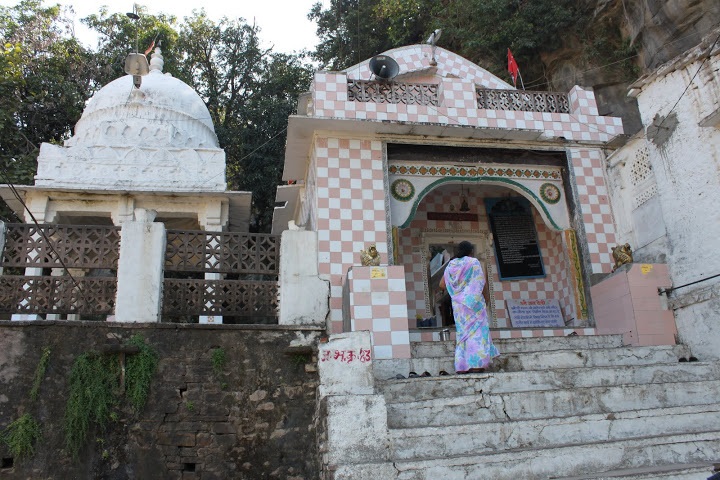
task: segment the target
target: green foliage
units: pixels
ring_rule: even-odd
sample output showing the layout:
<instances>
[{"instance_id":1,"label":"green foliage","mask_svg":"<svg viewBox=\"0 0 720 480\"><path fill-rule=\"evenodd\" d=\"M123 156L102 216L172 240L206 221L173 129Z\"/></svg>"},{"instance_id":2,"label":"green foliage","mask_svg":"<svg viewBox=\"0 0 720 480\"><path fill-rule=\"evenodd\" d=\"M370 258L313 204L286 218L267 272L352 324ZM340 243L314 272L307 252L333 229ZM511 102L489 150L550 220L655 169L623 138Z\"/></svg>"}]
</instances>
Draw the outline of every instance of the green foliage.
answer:
<instances>
[{"instance_id":1,"label":"green foliage","mask_svg":"<svg viewBox=\"0 0 720 480\"><path fill-rule=\"evenodd\" d=\"M310 362L311 358L312 357L308 354L303 354L297 353L292 356L292 364L297 368L299 368Z\"/></svg>"},{"instance_id":2,"label":"green foliage","mask_svg":"<svg viewBox=\"0 0 720 480\"><path fill-rule=\"evenodd\" d=\"M126 389L125 394L136 412L141 411L145 404L149 393L151 381L157 367L158 361L157 355L153 349L147 345L141 335L135 335L130 338L128 343L139 348L140 352L136 354L128 356L126 360L125 385Z\"/></svg>"},{"instance_id":3,"label":"green foliage","mask_svg":"<svg viewBox=\"0 0 720 480\"><path fill-rule=\"evenodd\" d=\"M408 43L404 41L399 44L393 43L398 40L399 33L391 29L389 18L395 18L394 14L398 13L399 9L392 9L392 14L386 18L378 15L375 10L380 2L376 0L331 0L327 9L323 10L323 3L315 3L307 17L317 23L317 35L320 41L312 55L314 59L320 62L322 68L333 70L340 70L393 47Z\"/></svg>"},{"instance_id":4,"label":"green foliage","mask_svg":"<svg viewBox=\"0 0 720 480\"><path fill-rule=\"evenodd\" d=\"M20 459L28 457L34 454L34 447L36 443L40 438L42 434L40 425L30 414L25 413L9 425L3 432L2 439L9 449L14 458Z\"/></svg>"},{"instance_id":5,"label":"green foliage","mask_svg":"<svg viewBox=\"0 0 720 480\"><path fill-rule=\"evenodd\" d=\"M81 446L86 442L91 426L96 425L103 429L109 421L117 422L120 416L112 409L119 404L120 388L120 371L117 356L104 356L93 353L83 353L75 360L70 373L70 389L65 412L65 438L67 451L77 459ZM139 347L139 352L125 358L125 395L135 412L139 412L146 403L152 378L157 368L158 357L154 350L146 344L141 335L134 335L128 341L128 345Z\"/></svg>"},{"instance_id":6,"label":"green foliage","mask_svg":"<svg viewBox=\"0 0 720 480\"><path fill-rule=\"evenodd\" d=\"M95 56L99 68L94 79L100 85L104 85L124 74L124 62L127 55L130 51L136 51L143 53L155 42L156 47L160 42L161 50L171 52L175 51L178 35L175 29L177 25L177 20L175 16L161 13L157 15L149 15L146 7L138 5L138 13L141 17L137 20L132 20L124 13L109 13L108 8L104 6L100 8L98 13L90 15L81 21L89 28L99 33L99 37L97 49ZM177 55L166 55L165 60L164 71L176 74L178 63L180 59Z\"/></svg>"},{"instance_id":7,"label":"green foliage","mask_svg":"<svg viewBox=\"0 0 720 480\"><path fill-rule=\"evenodd\" d=\"M59 143L68 138L72 127L78 120L87 99L92 92L92 77L96 67L90 52L70 35L72 24L65 11L57 5L45 9L38 0L25 0L13 7L0 7L0 37L4 38L0 52L0 164L7 179L15 183L32 184L39 147L42 142Z\"/></svg>"},{"instance_id":8,"label":"green foliage","mask_svg":"<svg viewBox=\"0 0 720 480\"><path fill-rule=\"evenodd\" d=\"M507 81L507 48L511 49L520 66L526 84L545 77L545 68L541 55L563 47L565 41L583 37L594 11L588 3L570 0L381 0L332 0L325 11L321 3L315 4L308 17L317 22L317 31L320 42L312 54L323 66L333 69L343 69L389 49L411 44L424 43L432 31L441 27L442 35L438 45L465 57ZM619 37L619 32L606 32Z\"/></svg>"},{"instance_id":9,"label":"green foliage","mask_svg":"<svg viewBox=\"0 0 720 480\"><path fill-rule=\"evenodd\" d=\"M211 20L201 11L186 19L179 32L178 49L183 52L183 60L177 76L192 86L206 102L213 121L220 145L226 152L228 185L232 190L253 191L253 231L269 232L271 225L277 185L281 182L288 116L295 111L298 96L307 90L312 72L299 56L279 54L260 48L259 27L247 25L243 19L233 20L223 18L217 23Z\"/></svg>"},{"instance_id":10,"label":"green foliage","mask_svg":"<svg viewBox=\"0 0 720 480\"><path fill-rule=\"evenodd\" d=\"M187 410L191 412L194 411L195 406L193 401L186 401L185 404Z\"/></svg>"},{"instance_id":11,"label":"green foliage","mask_svg":"<svg viewBox=\"0 0 720 480\"><path fill-rule=\"evenodd\" d=\"M83 353L75 360L70 373L70 389L65 412L65 439L67 451L77 459L81 446L85 443L92 424L96 424L102 428L107 424L111 410L117 403L117 398L115 393L119 386L119 371L117 358L89 353Z\"/></svg>"},{"instance_id":12,"label":"green foliage","mask_svg":"<svg viewBox=\"0 0 720 480\"><path fill-rule=\"evenodd\" d=\"M227 356L225 350L222 348L216 348L211 350L211 359L213 372L218 379L224 372L227 360Z\"/></svg>"},{"instance_id":13,"label":"green foliage","mask_svg":"<svg viewBox=\"0 0 720 480\"><path fill-rule=\"evenodd\" d=\"M40 386L46 371L51 351L49 347L45 347L42 352L40 360L36 368L33 379L33 384L30 392L30 396L31 400L35 401L38 395Z\"/></svg>"}]
</instances>

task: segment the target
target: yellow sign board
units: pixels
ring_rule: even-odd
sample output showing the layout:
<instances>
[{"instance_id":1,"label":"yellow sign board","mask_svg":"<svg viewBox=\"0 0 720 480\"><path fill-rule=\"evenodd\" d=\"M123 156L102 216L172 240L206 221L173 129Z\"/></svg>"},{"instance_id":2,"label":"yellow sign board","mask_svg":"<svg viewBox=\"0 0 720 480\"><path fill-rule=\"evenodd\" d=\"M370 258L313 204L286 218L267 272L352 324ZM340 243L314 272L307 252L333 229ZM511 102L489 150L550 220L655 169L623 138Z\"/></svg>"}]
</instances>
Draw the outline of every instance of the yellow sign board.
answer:
<instances>
[{"instance_id":1,"label":"yellow sign board","mask_svg":"<svg viewBox=\"0 0 720 480\"><path fill-rule=\"evenodd\" d=\"M387 268L385 267L373 267L371 270L371 276L370 274L371 279L383 279L387 278Z\"/></svg>"}]
</instances>

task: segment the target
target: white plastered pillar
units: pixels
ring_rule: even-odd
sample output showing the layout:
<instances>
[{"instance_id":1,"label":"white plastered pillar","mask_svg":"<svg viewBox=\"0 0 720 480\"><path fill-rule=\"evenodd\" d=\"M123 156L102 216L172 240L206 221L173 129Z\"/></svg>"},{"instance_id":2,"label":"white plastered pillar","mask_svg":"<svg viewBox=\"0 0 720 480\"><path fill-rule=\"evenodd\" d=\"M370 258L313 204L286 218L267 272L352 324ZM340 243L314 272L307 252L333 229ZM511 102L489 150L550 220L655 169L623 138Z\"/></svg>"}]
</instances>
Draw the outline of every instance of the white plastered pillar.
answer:
<instances>
[{"instance_id":1,"label":"white plastered pillar","mask_svg":"<svg viewBox=\"0 0 720 480\"><path fill-rule=\"evenodd\" d=\"M320 279L318 271L318 256L317 233L312 231L296 230L286 230L282 232L280 249L279 296L279 325L317 325L324 326L329 312L329 301L330 287L328 281Z\"/></svg>"},{"instance_id":2,"label":"white plastered pillar","mask_svg":"<svg viewBox=\"0 0 720 480\"><path fill-rule=\"evenodd\" d=\"M52 221L52 218L46 218L48 211L49 197L46 195L34 195L26 199L25 203L28 210L25 211L25 223L34 223L35 220L40 224ZM40 316L36 314L13 314L10 318L15 321L41 320ZM33 277L38 276L42 276L42 268L35 267L25 268L24 275ZM36 258L38 253L32 252L28 254L32 258ZM24 284L23 289L27 290L31 288L30 284ZM36 233L33 238L37 240L43 235Z\"/></svg>"},{"instance_id":3,"label":"white plastered pillar","mask_svg":"<svg viewBox=\"0 0 720 480\"><path fill-rule=\"evenodd\" d=\"M160 322L162 298L164 255L166 244L166 230L164 224L153 222L156 212L143 209L135 209L135 221L125 221L122 226L117 278L117 292L114 322Z\"/></svg>"},{"instance_id":4,"label":"white plastered pillar","mask_svg":"<svg viewBox=\"0 0 720 480\"><path fill-rule=\"evenodd\" d=\"M223 203L209 204L205 207L204 218L199 219L204 230L210 232L222 232L223 228ZM204 324L223 324L223 317L220 315L199 315L199 323ZM216 272L205 272L204 279L207 281L221 280L225 278L224 274ZM219 264L221 259L219 258L211 258L211 264ZM206 284L205 288L206 292L210 292L214 288ZM218 251L214 248L218 246L211 242L214 251Z\"/></svg>"}]
</instances>

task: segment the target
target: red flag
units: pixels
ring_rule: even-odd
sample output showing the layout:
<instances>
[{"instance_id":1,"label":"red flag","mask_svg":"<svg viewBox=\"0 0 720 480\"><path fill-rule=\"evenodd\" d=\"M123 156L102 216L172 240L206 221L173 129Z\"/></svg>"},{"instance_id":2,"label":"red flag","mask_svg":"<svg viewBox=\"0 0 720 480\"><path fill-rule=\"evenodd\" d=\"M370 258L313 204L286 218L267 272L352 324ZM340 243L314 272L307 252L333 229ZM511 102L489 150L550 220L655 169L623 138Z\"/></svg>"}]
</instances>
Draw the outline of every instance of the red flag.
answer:
<instances>
[{"instance_id":1,"label":"red flag","mask_svg":"<svg viewBox=\"0 0 720 480\"><path fill-rule=\"evenodd\" d=\"M508 47L508 54L507 52L508 60L508 70L513 80L515 88L516 86L517 78L519 74L519 68L516 62L510 49Z\"/></svg>"},{"instance_id":2,"label":"red flag","mask_svg":"<svg viewBox=\"0 0 720 480\"><path fill-rule=\"evenodd\" d=\"M145 52L144 52L146 56L151 52L155 45L155 40L153 40L151 44Z\"/></svg>"}]
</instances>

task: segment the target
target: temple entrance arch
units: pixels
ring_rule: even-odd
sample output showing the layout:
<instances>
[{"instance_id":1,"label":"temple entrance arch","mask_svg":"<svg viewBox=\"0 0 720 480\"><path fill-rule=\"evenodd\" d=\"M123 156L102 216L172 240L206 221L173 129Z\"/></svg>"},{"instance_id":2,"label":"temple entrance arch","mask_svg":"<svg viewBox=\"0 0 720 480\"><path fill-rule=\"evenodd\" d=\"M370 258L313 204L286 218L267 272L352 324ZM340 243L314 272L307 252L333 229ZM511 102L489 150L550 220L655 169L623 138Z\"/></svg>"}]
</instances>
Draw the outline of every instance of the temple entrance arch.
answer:
<instances>
[{"instance_id":1,"label":"temple entrance arch","mask_svg":"<svg viewBox=\"0 0 720 480\"><path fill-rule=\"evenodd\" d=\"M435 283L439 278L433 278L431 264L434 257L442 247L451 247L460 241L467 240L476 245L476 250L487 276L486 297L491 328L514 328L508 307L517 300L553 300L559 303L564 321L568 324L582 318L582 310L576 301L576 286L571 271L573 264L568 255L566 237L568 230L557 224L565 217L553 213L567 210L563 204L561 210L553 210L557 196L548 196L549 202L521 184L496 180L453 178L432 179L420 192L413 192L412 215L394 229L397 254L396 262L405 266L409 317L419 318L436 317L438 326L442 317L444 326L448 320L438 313ZM522 272L516 276L500 275L501 260L498 256L498 239L493 234L487 205L494 205L505 200L526 206L525 232L529 232L526 243L534 243L536 255L541 260L542 272L535 271L531 274ZM520 264L530 257L517 249ZM504 267L513 262L506 259Z\"/></svg>"}]
</instances>

